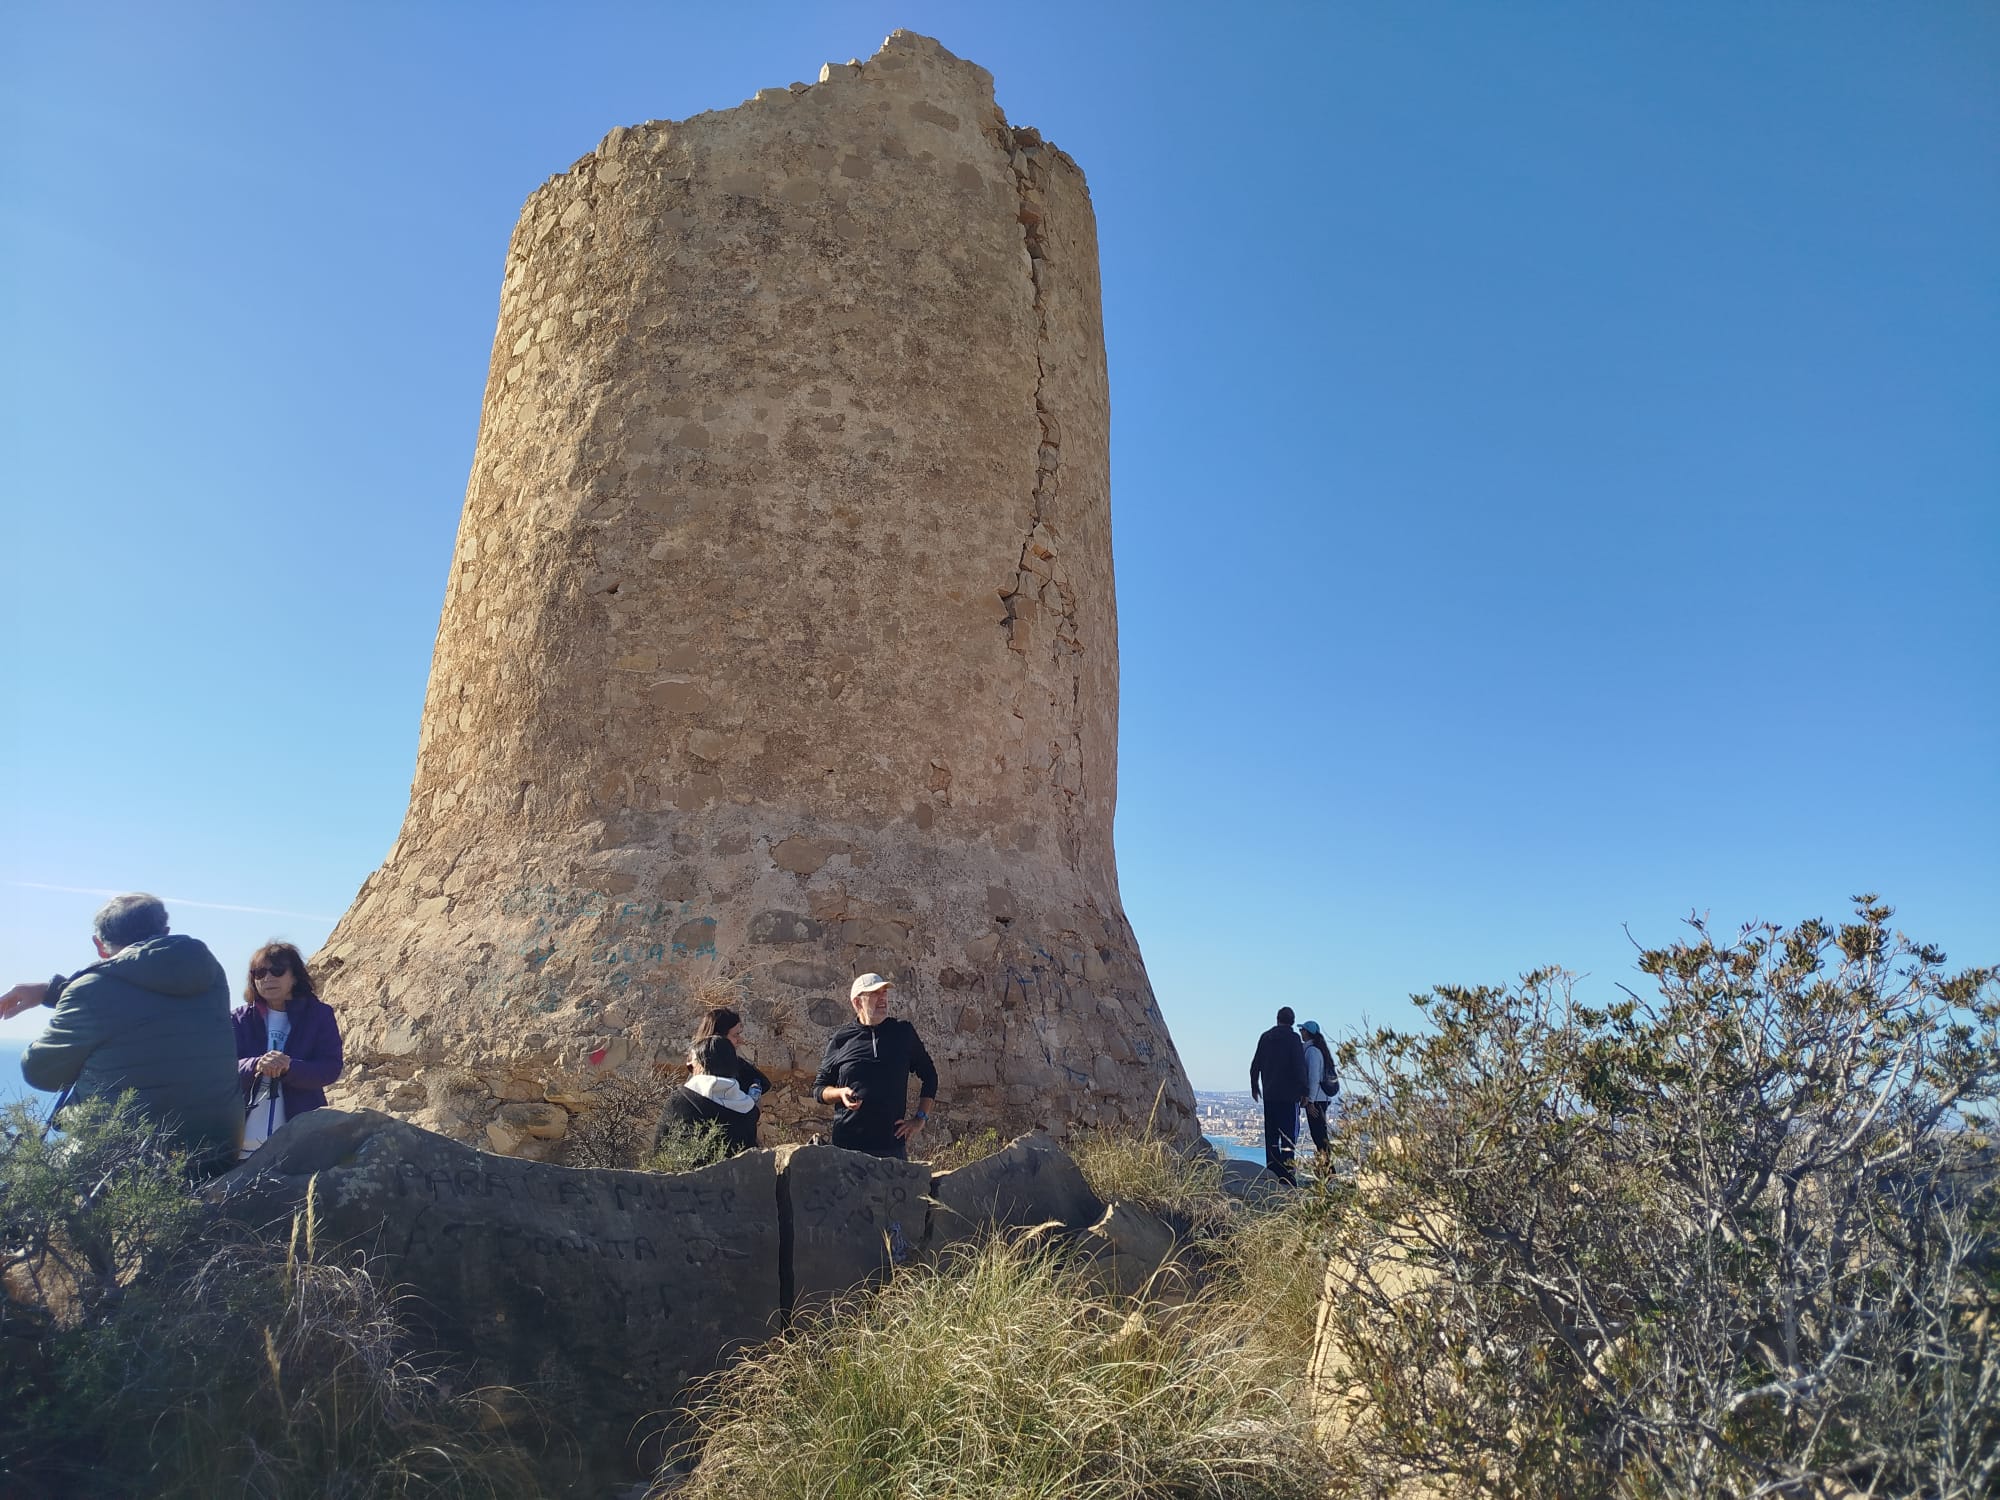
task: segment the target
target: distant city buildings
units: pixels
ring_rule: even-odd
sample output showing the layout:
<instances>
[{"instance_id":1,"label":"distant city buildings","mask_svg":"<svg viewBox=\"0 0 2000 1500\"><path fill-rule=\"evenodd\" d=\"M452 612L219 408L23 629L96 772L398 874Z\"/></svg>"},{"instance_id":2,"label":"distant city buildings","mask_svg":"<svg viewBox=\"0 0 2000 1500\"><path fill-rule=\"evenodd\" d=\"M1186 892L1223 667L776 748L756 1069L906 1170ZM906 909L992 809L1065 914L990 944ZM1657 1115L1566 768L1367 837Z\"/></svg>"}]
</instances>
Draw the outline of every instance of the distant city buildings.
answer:
<instances>
[{"instance_id":1,"label":"distant city buildings","mask_svg":"<svg viewBox=\"0 0 2000 1500\"><path fill-rule=\"evenodd\" d=\"M1262 1146L1262 1106L1246 1092L1207 1092L1196 1090L1195 1094L1197 1115L1204 1135L1248 1146Z\"/></svg>"},{"instance_id":2,"label":"distant city buildings","mask_svg":"<svg viewBox=\"0 0 2000 1500\"><path fill-rule=\"evenodd\" d=\"M1253 1153L1251 1159L1262 1159L1263 1141L1263 1106L1246 1092L1211 1092L1195 1090L1196 1114L1203 1135L1214 1142L1225 1142L1242 1147ZM1297 1153L1302 1157L1314 1156L1314 1148L1302 1115Z\"/></svg>"}]
</instances>

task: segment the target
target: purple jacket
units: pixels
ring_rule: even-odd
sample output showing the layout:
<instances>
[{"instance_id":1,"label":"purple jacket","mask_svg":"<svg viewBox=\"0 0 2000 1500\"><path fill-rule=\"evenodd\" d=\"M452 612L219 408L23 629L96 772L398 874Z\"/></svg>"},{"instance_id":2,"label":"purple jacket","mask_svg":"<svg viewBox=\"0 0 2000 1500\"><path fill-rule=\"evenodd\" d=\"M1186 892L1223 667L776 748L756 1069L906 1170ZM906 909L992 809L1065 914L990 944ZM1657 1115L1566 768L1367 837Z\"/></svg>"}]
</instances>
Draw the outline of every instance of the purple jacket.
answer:
<instances>
[{"instance_id":1,"label":"purple jacket","mask_svg":"<svg viewBox=\"0 0 2000 1500\"><path fill-rule=\"evenodd\" d=\"M331 1007L316 997L295 994L287 1009L293 1026L285 1049L292 1062L280 1081L287 1120L326 1104L325 1089L339 1079L345 1063L340 1032ZM243 1004L232 1011L239 1080L246 1106L255 1087L255 1061L269 1050L265 1007L260 1004Z\"/></svg>"}]
</instances>

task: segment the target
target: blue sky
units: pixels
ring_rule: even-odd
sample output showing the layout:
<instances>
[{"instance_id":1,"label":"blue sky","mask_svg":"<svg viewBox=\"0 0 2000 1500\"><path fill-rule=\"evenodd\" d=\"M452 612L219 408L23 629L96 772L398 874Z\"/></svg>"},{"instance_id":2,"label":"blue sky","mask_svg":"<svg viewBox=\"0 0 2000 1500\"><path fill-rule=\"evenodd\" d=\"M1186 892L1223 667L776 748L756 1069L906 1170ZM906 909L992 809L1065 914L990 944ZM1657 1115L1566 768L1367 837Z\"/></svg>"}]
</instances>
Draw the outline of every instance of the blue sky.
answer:
<instances>
[{"instance_id":1,"label":"blue sky","mask_svg":"<svg viewBox=\"0 0 2000 1500\"><path fill-rule=\"evenodd\" d=\"M1083 164L1099 215L1114 414L1113 488L1124 680L1119 843L1124 899L1196 1086L1239 1087L1255 1032L1280 1002L1333 1027L1410 1018L1409 992L1562 962L1607 991L1692 908L1725 922L1839 914L1852 892L1879 889L1911 932L1972 963L2000 952L2000 10L1985 4L1082 5L1046 15L979 5L41 4L0 17L0 496L4 496L4 747L0 771L0 975L30 979L83 962L96 889L153 888L237 970L269 934L316 945L393 841L407 793L431 644L476 427L507 236L524 197L618 125L724 107L916 28L991 69L1010 119L1039 127Z\"/></svg>"}]
</instances>

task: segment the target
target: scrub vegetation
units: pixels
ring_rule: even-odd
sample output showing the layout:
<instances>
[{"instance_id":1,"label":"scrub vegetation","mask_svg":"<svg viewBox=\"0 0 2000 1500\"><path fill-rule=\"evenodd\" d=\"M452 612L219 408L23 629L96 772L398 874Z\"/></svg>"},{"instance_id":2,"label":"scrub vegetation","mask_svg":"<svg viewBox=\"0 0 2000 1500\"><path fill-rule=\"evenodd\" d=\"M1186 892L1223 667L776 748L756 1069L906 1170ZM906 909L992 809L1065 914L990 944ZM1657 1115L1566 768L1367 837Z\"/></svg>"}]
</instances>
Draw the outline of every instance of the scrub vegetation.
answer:
<instances>
[{"instance_id":1,"label":"scrub vegetation","mask_svg":"<svg viewBox=\"0 0 2000 1500\"><path fill-rule=\"evenodd\" d=\"M1358 1169L1328 1228L1332 1286L1319 1374L1331 1397L1332 1453L1350 1491L1367 1494L1794 1497L1899 1496L1968 1500L2000 1491L2000 1248L1991 1106L2000 1083L2000 997L1993 968L1947 970L1943 954L1891 930L1891 909L1864 895L1851 922L1749 927L1725 942L1695 919L1688 940L1639 955L1653 990L1598 1008L1577 1003L1567 974L1545 969L1508 988L1442 988L1427 999L1428 1028L1351 1039L1341 1053L1352 1096L1340 1142Z\"/></svg>"},{"instance_id":2,"label":"scrub vegetation","mask_svg":"<svg viewBox=\"0 0 2000 1500\"><path fill-rule=\"evenodd\" d=\"M2000 1083L2000 991L1993 968L1947 969L1944 955L1891 929L1892 911L1869 895L1848 922L1751 927L1724 941L1697 919L1687 940L1639 955L1651 992L1591 1008L1557 969L1503 987L1443 988L1422 999L1428 1025L1350 1038L1341 1050L1347 1102L1332 1154L1344 1170L1256 1209L1225 1196L1214 1164L1190 1164L1156 1141L1084 1137L1075 1155L1100 1194L1146 1205L1184 1227L1191 1245L1180 1269L1135 1300L1110 1299L1057 1249L994 1246L915 1274L746 1358L713 1379L699 1401L689 1495L974 1497L1442 1496L1971 1500L2000 1491L2000 1199L1992 1108Z\"/></svg>"},{"instance_id":3,"label":"scrub vegetation","mask_svg":"<svg viewBox=\"0 0 2000 1500\"><path fill-rule=\"evenodd\" d=\"M319 1260L305 1214L282 1245L237 1238L208 1222L185 1186L183 1157L161 1144L127 1105L95 1101L64 1109L61 1132L51 1132L32 1106L15 1103L0 1118L0 1256L8 1295L0 1301L0 1490L14 1500L49 1500L81 1494L208 1500L221 1495L287 1500L336 1495L357 1500L517 1496L538 1493L521 1446L499 1434L496 1413L520 1417L510 1392L463 1390L443 1364L418 1359L398 1305L362 1263Z\"/></svg>"},{"instance_id":4,"label":"scrub vegetation","mask_svg":"<svg viewBox=\"0 0 2000 1500\"><path fill-rule=\"evenodd\" d=\"M1725 941L1697 920L1685 941L1640 953L1645 992L1587 1006L1560 970L1424 996L1425 1025L1347 1038L1332 1173L1235 1197L1225 1167L1146 1136L1080 1136L1071 1149L1096 1192L1158 1214L1182 1236L1179 1256L1136 1297L1115 1296L1077 1237L1039 1232L962 1247L809 1317L700 1384L665 1422L681 1443L653 1487L659 1496L931 1500L1291 1500L1295 1497L1727 1497L1731 1500L1970 1499L2000 1492L2000 1161L1993 1138L2000 1079L2000 978L1900 936L1886 906L1860 897L1851 922L1749 927ZM363 1262L322 1257L303 1214L286 1244L248 1243L207 1221L181 1183L182 1164L123 1110L67 1110L59 1133L18 1105L0 1131L0 1491L29 1500L78 1493L267 1497L600 1494L606 1465L563 1445L564 1410L466 1383L422 1351L394 1296ZM657 1167L695 1166L712 1144L669 1137ZM644 1121L652 1104L605 1098L604 1120Z\"/></svg>"}]
</instances>

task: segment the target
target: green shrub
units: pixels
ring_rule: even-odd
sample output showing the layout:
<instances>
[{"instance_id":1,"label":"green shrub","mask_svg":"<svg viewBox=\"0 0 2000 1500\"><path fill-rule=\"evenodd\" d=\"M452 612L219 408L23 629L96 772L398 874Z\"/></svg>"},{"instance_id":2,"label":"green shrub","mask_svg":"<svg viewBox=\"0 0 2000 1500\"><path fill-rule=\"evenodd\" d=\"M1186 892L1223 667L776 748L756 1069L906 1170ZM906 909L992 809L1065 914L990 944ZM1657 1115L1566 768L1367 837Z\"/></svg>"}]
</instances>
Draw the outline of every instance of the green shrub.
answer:
<instances>
[{"instance_id":1,"label":"green shrub","mask_svg":"<svg viewBox=\"0 0 2000 1500\"><path fill-rule=\"evenodd\" d=\"M1947 973L1943 954L1890 931L1890 910L1863 896L1852 924L1751 927L1724 943L1695 920L1692 940L1640 955L1658 993L1597 1009L1577 1003L1560 971L1537 971L1512 988L1447 988L1423 998L1426 1032L1380 1031L1341 1050L1350 1090L1340 1136L1358 1165L1348 1196L1330 1200L1334 1279L1321 1362L1339 1433L1337 1464L1356 1492L1388 1494L1412 1480L1474 1495L1981 1496L2000 1480L2000 1289L1994 1281L1995 1173L1965 1123L2000 1087L2000 1001L1991 967Z\"/></svg>"},{"instance_id":2,"label":"green shrub","mask_svg":"<svg viewBox=\"0 0 2000 1500\"><path fill-rule=\"evenodd\" d=\"M119 1100L83 1100L63 1112L63 1132L51 1131L35 1100L13 1103L0 1112L0 1297L0 1489L30 1495L63 1492L76 1455L95 1451L101 1440L101 1394L77 1378L76 1358L98 1326L121 1310L133 1285L164 1268L193 1238L200 1213L184 1182L185 1157L146 1124L129 1094Z\"/></svg>"},{"instance_id":3,"label":"green shrub","mask_svg":"<svg viewBox=\"0 0 2000 1500\"><path fill-rule=\"evenodd\" d=\"M15 1102L0 1112L0 1249L16 1299L0 1301L0 1317L44 1319L71 1328L89 1325L116 1306L129 1283L159 1266L189 1240L199 1219L198 1207L185 1186L185 1155L151 1127L129 1093L115 1100L85 1099L67 1107L60 1132L51 1129L34 1101Z\"/></svg>"},{"instance_id":4,"label":"green shrub","mask_svg":"<svg viewBox=\"0 0 2000 1500\"><path fill-rule=\"evenodd\" d=\"M0 1491L27 1500L87 1493L201 1500L223 1495L269 1500L527 1495L541 1492L520 1450L492 1428L496 1396L454 1391L447 1370L417 1363L393 1299L363 1263L323 1263L313 1252L309 1212L296 1223L290 1245L233 1239L211 1220L183 1183L181 1157L162 1148L129 1105L91 1104L64 1110L60 1131L49 1131L31 1109L14 1108L0 1128L0 1228L10 1297L0 1308Z\"/></svg>"},{"instance_id":5,"label":"green shrub","mask_svg":"<svg viewBox=\"0 0 2000 1500\"><path fill-rule=\"evenodd\" d=\"M699 1124L668 1123L663 1126L651 1153L643 1163L645 1170L669 1174L695 1170L725 1160L730 1153L730 1142L721 1122L707 1121Z\"/></svg>"},{"instance_id":6,"label":"green shrub","mask_svg":"<svg viewBox=\"0 0 2000 1500\"><path fill-rule=\"evenodd\" d=\"M1202 1496L1278 1500L1325 1495L1328 1476L1292 1402L1266 1378L1273 1372L1230 1340L1181 1315L1108 1304L1094 1295L1084 1274L1045 1256L993 1241L928 1270L906 1271L873 1299L849 1303L711 1378L691 1407L698 1466L683 1493L690 1500L756 1495L761 1500L874 1500L885 1495L930 1500L1096 1500Z\"/></svg>"}]
</instances>

